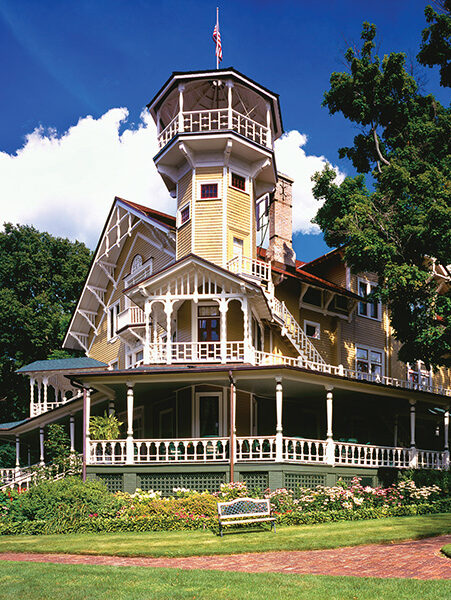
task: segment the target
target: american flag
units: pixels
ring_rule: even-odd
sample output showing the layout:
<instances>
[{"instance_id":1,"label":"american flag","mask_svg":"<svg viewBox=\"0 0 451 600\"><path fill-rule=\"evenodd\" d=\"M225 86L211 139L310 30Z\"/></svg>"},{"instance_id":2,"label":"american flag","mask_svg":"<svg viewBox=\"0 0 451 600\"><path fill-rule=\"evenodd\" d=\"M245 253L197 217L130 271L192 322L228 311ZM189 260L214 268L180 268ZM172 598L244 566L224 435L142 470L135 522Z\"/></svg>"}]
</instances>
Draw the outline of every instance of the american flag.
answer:
<instances>
[{"instance_id":1,"label":"american flag","mask_svg":"<svg viewBox=\"0 0 451 600\"><path fill-rule=\"evenodd\" d=\"M219 29L219 25L220 24L216 23L213 33L212 37L216 46L216 53L217 63L221 61L222 61L222 52L221 37Z\"/></svg>"}]
</instances>

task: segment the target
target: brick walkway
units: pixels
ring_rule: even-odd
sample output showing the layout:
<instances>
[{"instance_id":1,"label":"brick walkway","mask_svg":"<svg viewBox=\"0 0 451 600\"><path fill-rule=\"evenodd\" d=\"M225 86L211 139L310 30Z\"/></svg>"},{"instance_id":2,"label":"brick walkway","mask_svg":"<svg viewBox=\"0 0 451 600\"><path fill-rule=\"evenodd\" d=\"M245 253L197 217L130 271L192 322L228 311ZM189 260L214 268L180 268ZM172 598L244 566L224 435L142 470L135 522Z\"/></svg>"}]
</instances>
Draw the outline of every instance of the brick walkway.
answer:
<instances>
[{"instance_id":1,"label":"brick walkway","mask_svg":"<svg viewBox=\"0 0 451 600\"><path fill-rule=\"evenodd\" d=\"M178 568L183 569L212 569L225 571L262 572L272 572L389 578L442 579L451 579L451 560L440 553L440 548L446 544L451 543L451 535L447 535L423 540L395 543L310 551L290 551L190 557L182 558L155 558L76 555L65 554L1 553L0 560L39 562L47 562L63 564L78 564Z\"/></svg>"}]
</instances>

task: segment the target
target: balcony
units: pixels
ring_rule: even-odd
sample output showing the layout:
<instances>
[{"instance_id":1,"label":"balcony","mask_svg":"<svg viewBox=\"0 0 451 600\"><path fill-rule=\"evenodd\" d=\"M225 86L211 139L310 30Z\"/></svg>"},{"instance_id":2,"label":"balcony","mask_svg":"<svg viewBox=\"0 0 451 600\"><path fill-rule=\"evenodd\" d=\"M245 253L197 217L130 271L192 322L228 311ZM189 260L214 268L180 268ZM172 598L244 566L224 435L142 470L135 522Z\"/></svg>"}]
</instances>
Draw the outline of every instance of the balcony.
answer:
<instances>
[{"instance_id":1,"label":"balcony","mask_svg":"<svg viewBox=\"0 0 451 600\"><path fill-rule=\"evenodd\" d=\"M158 135L158 145L160 149L167 145L177 134L186 133L199 133L222 132L232 131L261 146L272 149L272 140L271 129L233 109L225 108L221 109L179 112L171 121Z\"/></svg>"},{"instance_id":2,"label":"balcony","mask_svg":"<svg viewBox=\"0 0 451 600\"><path fill-rule=\"evenodd\" d=\"M126 328L134 326L138 326L145 327L145 318L144 311L138 307L129 307L118 314L117 319L117 330L120 331Z\"/></svg>"},{"instance_id":3,"label":"balcony","mask_svg":"<svg viewBox=\"0 0 451 600\"><path fill-rule=\"evenodd\" d=\"M235 437L234 462L239 463L256 462L310 464L316 464L373 468L388 467L405 469L413 467L435 469L441 469L449 467L449 457L445 451L420 450L404 448L289 437L265 436ZM89 446L89 465L124 465L216 463L230 463L230 439L226 437L213 438L136 439L132 441L127 455L127 440L91 440Z\"/></svg>"},{"instance_id":4,"label":"balcony","mask_svg":"<svg viewBox=\"0 0 451 600\"><path fill-rule=\"evenodd\" d=\"M241 256L234 256L227 264L227 269L238 275L254 280L263 282L267 285L271 280L271 264L257 259Z\"/></svg>"}]
</instances>

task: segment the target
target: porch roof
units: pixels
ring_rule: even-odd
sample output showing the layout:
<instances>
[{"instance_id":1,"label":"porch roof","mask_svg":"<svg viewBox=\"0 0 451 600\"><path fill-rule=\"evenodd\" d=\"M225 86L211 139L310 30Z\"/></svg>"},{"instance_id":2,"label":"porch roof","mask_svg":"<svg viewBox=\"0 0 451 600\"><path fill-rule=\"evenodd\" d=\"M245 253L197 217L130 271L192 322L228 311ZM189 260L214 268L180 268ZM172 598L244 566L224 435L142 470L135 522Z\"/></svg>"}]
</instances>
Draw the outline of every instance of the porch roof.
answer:
<instances>
[{"instance_id":1,"label":"porch roof","mask_svg":"<svg viewBox=\"0 0 451 600\"><path fill-rule=\"evenodd\" d=\"M107 364L89 357L83 356L85 357L74 357L62 359L38 360L23 366L17 370L17 373L26 373L42 371L53 371L82 369L93 368L107 367Z\"/></svg>"},{"instance_id":2,"label":"porch roof","mask_svg":"<svg viewBox=\"0 0 451 600\"><path fill-rule=\"evenodd\" d=\"M292 386L302 385L331 387L340 390L404 399L416 399L437 405L447 406L450 402L450 397L419 390L407 389L371 381L357 380L346 377L316 371L311 369L286 365L262 365L258 366L240 363L223 365L216 364L162 365L142 366L131 370L95 371L74 374L71 379L83 385L88 385L95 388L97 382L105 387L125 384L129 382L145 382L177 388L183 383L190 385L205 383L225 386L229 384L230 374L239 383L239 387L257 394L267 391L268 380L280 377Z\"/></svg>"}]
</instances>

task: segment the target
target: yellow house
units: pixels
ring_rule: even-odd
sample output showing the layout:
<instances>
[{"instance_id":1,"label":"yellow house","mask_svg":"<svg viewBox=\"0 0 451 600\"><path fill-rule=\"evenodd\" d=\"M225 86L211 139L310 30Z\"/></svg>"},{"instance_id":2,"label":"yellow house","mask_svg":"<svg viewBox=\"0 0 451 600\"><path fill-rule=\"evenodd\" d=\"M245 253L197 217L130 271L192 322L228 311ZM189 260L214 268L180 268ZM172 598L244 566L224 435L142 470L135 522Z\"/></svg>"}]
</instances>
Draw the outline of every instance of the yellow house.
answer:
<instances>
[{"instance_id":1,"label":"yellow house","mask_svg":"<svg viewBox=\"0 0 451 600\"><path fill-rule=\"evenodd\" d=\"M273 142L283 133L278 96L232 68L214 71L174 73L147 106L157 125L159 150L153 160L177 206L175 217L116 197L98 244L88 277L64 340L64 348L83 350L86 358L36 362L20 370L30 377L30 419L0 427L3 435L16 437L18 469L3 478L23 477L27 443L44 463L45 425L55 421L68 423L73 451L83 450L86 476L104 479L111 490L157 489L169 495L174 487L216 490L223 481L241 479L255 488L313 486L359 475L368 483L376 483L383 469L428 468L449 468L449 432L450 372L431 373L421 364L407 365L400 363L385 307L366 298L378 281L371 273L351 274L339 248L308 263L297 260L292 245L292 179L276 171ZM95 440L90 434L89 417L113 410L124 424L120 440Z\"/></svg>"}]
</instances>

